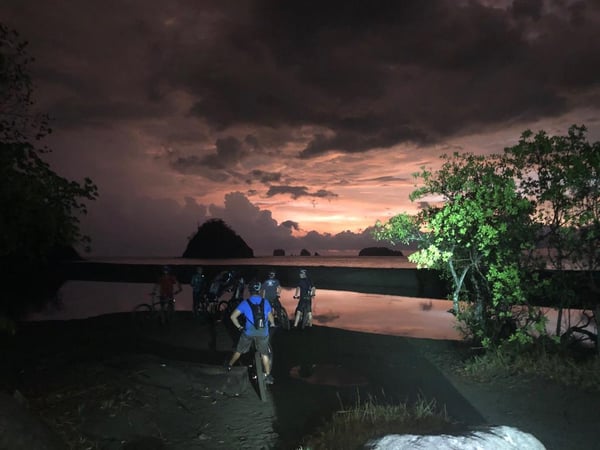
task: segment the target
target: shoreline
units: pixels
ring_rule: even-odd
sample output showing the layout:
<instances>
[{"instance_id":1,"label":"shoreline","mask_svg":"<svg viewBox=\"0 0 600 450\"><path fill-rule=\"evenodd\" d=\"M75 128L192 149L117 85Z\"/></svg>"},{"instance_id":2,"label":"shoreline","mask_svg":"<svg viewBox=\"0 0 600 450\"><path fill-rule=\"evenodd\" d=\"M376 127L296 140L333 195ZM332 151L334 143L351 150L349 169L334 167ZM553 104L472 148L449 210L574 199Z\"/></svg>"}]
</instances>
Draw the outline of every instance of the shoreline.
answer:
<instances>
[{"instance_id":1,"label":"shoreline","mask_svg":"<svg viewBox=\"0 0 600 450\"><path fill-rule=\"evenodd\" d=\"M279 265L256 264L257 261L249 259L247 264L239 264L239 260L219 260L210 265L206 264L202 265L205 275L209 280L222 270L233 270L240 273L247 280L255 279L264 280L270 270L275 270L282 287L294 287L298 279L297 273L300 268L308 268L310 277L318 289L342 290L366 293L404 296L409 297L446 299L448 294L446 283L440 279L439 272L425 269L405 268L352 267L342 266L311 266L307 264ZM153 283L160 272L161 264L152 263L142 264L83 261L62 264L59 270L65 280ZM195 262L172 264L173 270L182 284L187 284L199 264L197 259Z\"/></svg>"}]
</instances>

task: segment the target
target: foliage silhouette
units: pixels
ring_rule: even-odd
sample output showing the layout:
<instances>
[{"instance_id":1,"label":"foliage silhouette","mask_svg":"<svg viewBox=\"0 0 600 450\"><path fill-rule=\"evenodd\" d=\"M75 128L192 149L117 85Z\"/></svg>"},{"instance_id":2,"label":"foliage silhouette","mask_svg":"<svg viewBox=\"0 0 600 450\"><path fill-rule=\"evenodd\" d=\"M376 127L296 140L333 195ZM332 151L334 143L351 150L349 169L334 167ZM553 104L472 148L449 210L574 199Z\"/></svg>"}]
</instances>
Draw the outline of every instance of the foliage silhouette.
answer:
<instances>
[{"instance_id":1,"label":"foliage silhouette","mask_svg":"<svg viewBox=\"0 0 600 450\"><path fill-rule=\"evenodd\" d=\"M34 60L26 53L27 42L21 40L19 34L0 23L0 208L3 212L0 218L0 260L4 268L0 280L4 287L3 301L0 305L0 315L17 316L25 312L30 302L42 300L48 294L42 285L55 284L51 273L53 258L69 254L73 257L73 247L79 245L89 246L90 239L81 233L79 217L87 212L85 200L94 200L98 196L97 188L88 177L81 183L66 179L55 173L43 159L43 155L51 151L41 140L51 132L48 116L34 111L33 85L28 66ZM37 283L31 283L32 277Z\"/></svg>"}]
</instances>

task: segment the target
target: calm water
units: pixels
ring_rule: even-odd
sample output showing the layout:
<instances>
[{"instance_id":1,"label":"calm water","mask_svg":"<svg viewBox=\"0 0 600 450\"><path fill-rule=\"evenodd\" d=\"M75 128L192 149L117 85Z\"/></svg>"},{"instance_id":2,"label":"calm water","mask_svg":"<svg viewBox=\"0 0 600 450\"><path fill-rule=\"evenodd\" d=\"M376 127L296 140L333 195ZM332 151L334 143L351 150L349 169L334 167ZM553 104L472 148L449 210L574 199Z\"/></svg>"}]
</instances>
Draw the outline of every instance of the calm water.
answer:
<instances>
[{"instance_id":1,"label":"calm water","mask_svg":"<svg viewBox=\"0 0 600 450\"><path fill-rule=\"evenodd\" d=\"M383 268L416 268L414 264L409 262L406 257L369 257L349 256L345 257L327 256L287 256L283 257L263 256L263 257L232 259L198 259L139 257L116 258L112 257L103 258L95 257L90 260L94 262L128 264L176 265L230 265L234 266L243 265L303 266L308 267L314 267L318 266L329 267Z\"/></svg>"},{"instance_id":2,"label":"calm water","mask_svg":"<svg viewBox=\"0 0 600 450\"><path fill-rule=\"evenodd\" d=\"M451 308L451 302L445 300L407 297L318 289L313 305L315 324L325 326L350 330L400 336L437 339L460 339L454 316L446 311ZM31 315L29 320L61 320L80 319L109 313L130 312L137 304L147 302L153 285L141 283L93 282L89 281L69 281L62 286L59 295L61 299L60 307ZM177 296L176 310L181 311L190 311L192 302L191 288L183 284L183 292ZM293 300L293 288L283 288L281 300L289 315L293 315L297 300ZM554 311L547 311L549 317L548 330L553 332L556 322L556 315ZM571 317L573 321L580 312L574 311Z\"/></svg>"},{"instance_id":3,"label":"calm water","mask_svg":"<svg viewBox=\"0 0 600 450\"><path fill-rule=\"evenodd\" d=\"M448 311L451 307L451 302L440 299L406 297L394 295L367 294L358 292L317 289L317 296L314 301L314 322L319 325L351 330L410 337L441 339L461 339L455 318ZM59 291L60 307L31 315L29 320L61 320L80 319L109 313L130 312L137 304L149 301L149 293L154 286L144 283L103 282L83 281L67 281ZM225 265L332 267L379 268L394 269L415 268L405 257L377 257L289 256L285 257L259 257L247 259L226 259L220 260L169 258L94 258L92 262L150 265ZM183 283L183 291L177 298L177 311L190 311L192 301L191 288ZM284 288L280 299L291 317L294 313L296 302L291 288ZM556 325L556 312L545 308L548 319L547 329L552 333ZM576 321L582 312L574 309L570 316L571 322ZM565 321L569 321L569 316L565 314Z\"/></svg>"},{"instance_id":4,"label":"calm water","mask_svg":"<svg viewBox=\"0 0 600 450\"><path fill-rule=\"evenodd\" d=\"M441 300L381 295L319 289L314 301L313 310L315 324L345 329L394 335L443 339L458 339L459 335L454 329L454 316L447 312L451 305L449 301ZM29 320L63 320L78 319L116 312L129 312L138 304L148 301L152 286L144 283L120 283L77 281L69 281L60 289L61 309L52 309L31 315ZM183 285L183 291L177 296L176 309L180 311L190 311L192 304L191 287ZM298 301L293 299L293 288L283 288L281 301L291 317ZM226 299L232 294L225 294Z\"/></svg>"}]
</instances>

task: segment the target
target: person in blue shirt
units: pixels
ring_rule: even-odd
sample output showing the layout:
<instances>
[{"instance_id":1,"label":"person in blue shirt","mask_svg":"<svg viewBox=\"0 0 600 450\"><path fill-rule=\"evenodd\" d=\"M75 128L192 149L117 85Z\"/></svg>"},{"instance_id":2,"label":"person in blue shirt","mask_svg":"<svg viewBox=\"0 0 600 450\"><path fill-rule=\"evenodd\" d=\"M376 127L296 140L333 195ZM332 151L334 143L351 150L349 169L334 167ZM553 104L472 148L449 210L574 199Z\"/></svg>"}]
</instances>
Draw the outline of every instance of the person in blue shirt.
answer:
<instances>
[{"instance_id":1,"label":"person in blue shirt","mask_svg":"<svg viewBox=\"0 0 600 450\"><path fill-rule=\"evenodd\" d=\"M250 297L240 302L230 317L233 324L241 333L235 350L227 366L228 372L241 356L249 351L253 342L254 342L256 349L261 355L262 360L266 377L265 380L267 384L273 384L274 380L271 374L270 346L269 341L269 326L273 327L275 325L270 302L260 295L261 289L261 282L254 282L249 285ZM243 316L245 319L245 324L243 327L238 320Z\"/></svg>"}]
</instances>

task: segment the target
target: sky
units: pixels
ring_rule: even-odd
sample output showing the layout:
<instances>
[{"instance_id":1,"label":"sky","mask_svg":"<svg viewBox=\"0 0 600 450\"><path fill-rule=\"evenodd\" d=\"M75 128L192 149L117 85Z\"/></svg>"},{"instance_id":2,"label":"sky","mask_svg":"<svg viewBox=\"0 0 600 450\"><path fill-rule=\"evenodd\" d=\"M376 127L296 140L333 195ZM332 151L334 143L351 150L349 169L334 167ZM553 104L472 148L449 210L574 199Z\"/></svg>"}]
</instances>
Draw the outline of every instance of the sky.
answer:
<instances>
[{"instance_id":1,"label":"sky","mask_svg":"<svg viewBox=\"0 0 600 450\"><path fill-rule=\"evenodd\" d=\"M362 247L390 245L372 240L370 227L401 212L415 213L420 206L407 198L416 186L412 175L422 167L439 168L440 155L456 151L490 155L516 143L525 129L564 135L572 124L586 125L590 142L600 141L600 1L546 0L421 0L385 1L177 0L168 2L152 0L3 0L0 4L0 21L27 40L37 108L51 116L53 132L45 141L53 151L46 159L58 174L80 182L87 175L98 185L100 197L90 204L81 229L92 238L92 256L180 256L197 227L210 218L221 218L252 247L256 256L270 255L278 247L297 255L302 248L324 255L356 254Z\"/></svg>"}]
</instances>

